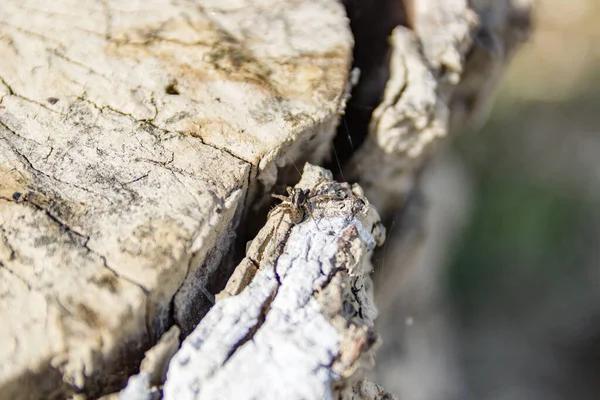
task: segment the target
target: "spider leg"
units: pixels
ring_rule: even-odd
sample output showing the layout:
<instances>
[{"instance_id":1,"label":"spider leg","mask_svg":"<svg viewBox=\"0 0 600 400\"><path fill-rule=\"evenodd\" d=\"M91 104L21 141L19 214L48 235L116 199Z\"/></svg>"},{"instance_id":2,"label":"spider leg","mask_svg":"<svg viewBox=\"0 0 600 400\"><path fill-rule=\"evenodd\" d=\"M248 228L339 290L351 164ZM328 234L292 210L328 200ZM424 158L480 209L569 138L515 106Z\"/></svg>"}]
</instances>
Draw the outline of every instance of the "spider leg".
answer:
<instances>
[{"instance_id":1,"label":"spider leg","mask_svg":"<svg viewBox=\"0 0 600 400\"><path fill-rule=\"evenodd\" d=\"M287 203L283 202L285 203L281 203L275 207L270 210L267 216L267 219L271 217L271 216L281 212L285 213L289 213L291 211L288 211L294 207Z\"/></svg>"},{"instance_id":2,"label":"spider leg","mask_svg":"<svg viewBox=\"0 0 600 400\"><path fill-rule=\"evenodd\" d=\"M293 188L288 186L286 189L287 192L290 197L293 197Z\"/></svg>"},{"instance_id":3,"label":"spider leg","mask_svg":"<svg viewBox=\"0 0 600 400\"><path fill-rule=\"evenodd\" d=\"M308 204L304 204L303 206L305 210L306 210L313 221L318 231L321 231L317 224L315 219L312 213Z\"/></svg>"},{"instance_id":4,"label":"spider leg","mask_svg":"<svg viewBox=\"0 0 600 400\"><path fill-rule=\"evenodd\" d=\"M281 207L276 207L272 209L271 209L267 215L267 219L268 219L273 215L277 214L277 212L281 212Z\"/></svg>"},{"instance_id":5,"label":"spider leg","mask_svg":"<svg viewBox=\"0 0 600 400\"><path fill-rule=\"evenodd\" d=\"M281 217L278 222L273 232L273 237L276 238L278 231L279 228L286 214L289 214L290 210L290 209L289 205L288 207L283 206L285 207L278 208L281 210Z\"/></svg>"},{"instance_id":6,"label":"spider leg","mask_svg":"<svg viewBox=\"0 0 600 400\"><path fill-rule=\"evenodd\" d=\"M279 199L283 201L289 201L289 198L281 195L275 194L270 195L275 198Z\"/></svg>"},{"instance_id":7,"label":"spider leg","mask_svg":"<svg viewBox=\"0 0 600 400\"><path fill-rule=\"evenodd\" d=\"M328 180L325 178L321 178L313 188L311 189L310 194L311 198L316 193L316 189L322 184Z\"/></svg>"}]
</instances>

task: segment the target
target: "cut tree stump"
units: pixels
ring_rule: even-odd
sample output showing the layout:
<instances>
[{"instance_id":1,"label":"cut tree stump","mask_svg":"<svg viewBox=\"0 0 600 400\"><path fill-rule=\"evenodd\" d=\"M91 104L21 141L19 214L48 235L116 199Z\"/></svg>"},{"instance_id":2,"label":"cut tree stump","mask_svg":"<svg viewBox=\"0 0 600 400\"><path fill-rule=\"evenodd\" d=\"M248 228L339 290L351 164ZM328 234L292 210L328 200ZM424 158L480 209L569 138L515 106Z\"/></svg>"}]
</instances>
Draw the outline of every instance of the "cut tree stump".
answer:
<instances>
[{"instance_id":1,"label":"cut tree stump","mask_svg":"<svg viewBox=\"0 0 600 400\"><path fill-rule=\"evenodd\" d=\"M0 12L0 399L116 398L155 398L161 394L165 368L179 340L189 336L171 363L164 389L165 398L230 398L239 394L269 398L292 392L294 398L391 399L390 394L365 378L378 342L372 327L375 315L369 279L370 255L380 224L372 203L385 221L402 209L411 194L419 191L419 172L448 133L482 116L500 72L519 41L511 28L516 19L490 1L395 0L230 0L123 2L109 0L72 2L61 0L49 2L4 0ZM340 179L358 183L364 190L331 181L327 172L311 166L298 187L308 188L318 174L328 178L323 190L346 195L314 205L314 217L292 225L286 217L278 228L277 214L264 223L270 195L296 182L305 161L318 165L335 160ZM338 138L350 143L349 151L336 151L332 144L343 112L347 122L359 108L366 109L368 129L341 123ZM491 25L504 46L484 34ZM262 227L245 254L246 238ZM351 90L357 107L345 108ZM294 362L280 364L279 356Z\"/></svg>"},{"instance_id":2,"label":"cut tree stump","mask_svg":"<svg viewBox=\"0 0 600 400\"><path fill-rule=\"evenodd\" d=\"M277 169L293 162L321 162L329 151L345 98L351 59L352 38L343 6L335 0L299 1L188 1L174 2L62 1L47 2L6 0L0 8L0 316L0 399L63 398L71 393L83 393L93 397L124 385L128 374L135 371L144 350L175 322L187 334L212 304L210 295L230 272L232 247L245 206L269 192L277 180Z\"/></svg>"}]
</instances>

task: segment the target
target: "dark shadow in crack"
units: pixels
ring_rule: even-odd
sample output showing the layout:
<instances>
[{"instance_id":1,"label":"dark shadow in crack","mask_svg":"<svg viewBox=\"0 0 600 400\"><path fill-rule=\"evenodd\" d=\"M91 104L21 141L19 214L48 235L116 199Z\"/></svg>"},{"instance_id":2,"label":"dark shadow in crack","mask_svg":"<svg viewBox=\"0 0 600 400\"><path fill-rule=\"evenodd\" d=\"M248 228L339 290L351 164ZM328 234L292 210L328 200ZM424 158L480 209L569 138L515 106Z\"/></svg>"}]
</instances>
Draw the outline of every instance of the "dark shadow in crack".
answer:
<instances>
[{"instance_id":1,"label":"dark shadow in crack","mask_svg":"<svg viewBox=\"0 0 600 400\"><path fill-rule=\"evenodd\" d=\"M336 173L336 180L345 181L340 170L362 144L367 136L370 118L373 111L381 101L387 80L389 76L389 43L388 39L393 29L397 26L409 26L410 17L409 12L412 0L343 0L350 22L350 26L355 40L353 68L359 68L361 77L351 93L351 97L347 104L345 113L340 122L334 144L334 153L325 167Z\"/></svg>"}]
</instances>

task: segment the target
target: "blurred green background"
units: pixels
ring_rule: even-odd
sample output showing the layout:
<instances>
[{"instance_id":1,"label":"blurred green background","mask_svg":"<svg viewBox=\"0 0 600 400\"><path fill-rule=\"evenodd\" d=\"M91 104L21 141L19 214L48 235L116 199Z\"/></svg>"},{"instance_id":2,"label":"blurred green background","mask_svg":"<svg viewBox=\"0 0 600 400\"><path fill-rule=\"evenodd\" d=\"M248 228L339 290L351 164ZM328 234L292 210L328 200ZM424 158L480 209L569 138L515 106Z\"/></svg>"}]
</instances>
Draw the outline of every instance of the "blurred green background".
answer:
<instances>
[{"instance_id":1,"label":"blurred green background","mask_svg":"<svg viewBox=\"0 0 600 400\"><path fill-rule=\"evenodd\" d=\"M473 204L469 221L447 271L446 282L459 323L461 357L472 399L600 399L600 2L596 0L541 0L537 5L534 33L512 61L499 88L490 118L481 129L458 136L453 145L466 167L473 189Z\"/></svg>"}]
</instances>

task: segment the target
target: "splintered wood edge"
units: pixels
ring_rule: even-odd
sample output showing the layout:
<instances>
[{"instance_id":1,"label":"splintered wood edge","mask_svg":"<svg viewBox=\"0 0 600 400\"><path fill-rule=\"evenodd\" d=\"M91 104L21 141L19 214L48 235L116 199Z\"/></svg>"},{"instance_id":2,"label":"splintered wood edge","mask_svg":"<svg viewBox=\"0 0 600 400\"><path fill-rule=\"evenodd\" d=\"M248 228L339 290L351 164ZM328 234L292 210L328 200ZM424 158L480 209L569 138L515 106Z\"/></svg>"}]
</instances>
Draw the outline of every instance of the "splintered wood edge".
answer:
<instances>
[{"instance_id":1,"label":"splintered wood edge","mask_svg":"<svg viewBox=\"0 0 600 400\"><path fill-rule=\"evenodd\" d=\"M320 186L320 193L336 194L340 197L312 204L314 220L309 217L294 225L284 219L275 235L273 231L280 219L280 214L275 214L248 247L247 256L239 268L246 268L249 262L256 269L244 288L237 283L234 292L228 287L211 310L184 343L171 362L164 388L164 399L197 398L332 398L334 393L349 399L358 394L365 375L373 366L373 356L379 342L372 326L376 311L371 294L372 284L368 275L371 270L370 255L373 249L383 241L384 232L377 213L364 197L359 187L333 182L328 171L306 164L302 179L296 187L310 189L324 177L327 181Z\"/></svg>"},{"instance_id":2,"label":"splintered wood edge","mask_svg":"<svg viewBox=\"0 0 600 400\"><path fill-rule=\"evenodd\" d=\"M349 179L359 182L384 219L390 216L406 198L415 185L416 173L436 147L445 140L451 129L455 132L469 123L481 123L489 107L492 91L498 82L504 67L526 36L530 25L531 1L525 0L519 4L494 5L491 0L478 1L472 6L463 0L426 0L413 3L413 30L403 27L396 27L391 36L390 76L387 82L382 101L373 113L367 139L354 156L344 173Z\"/></svg>"}]
</instances>

